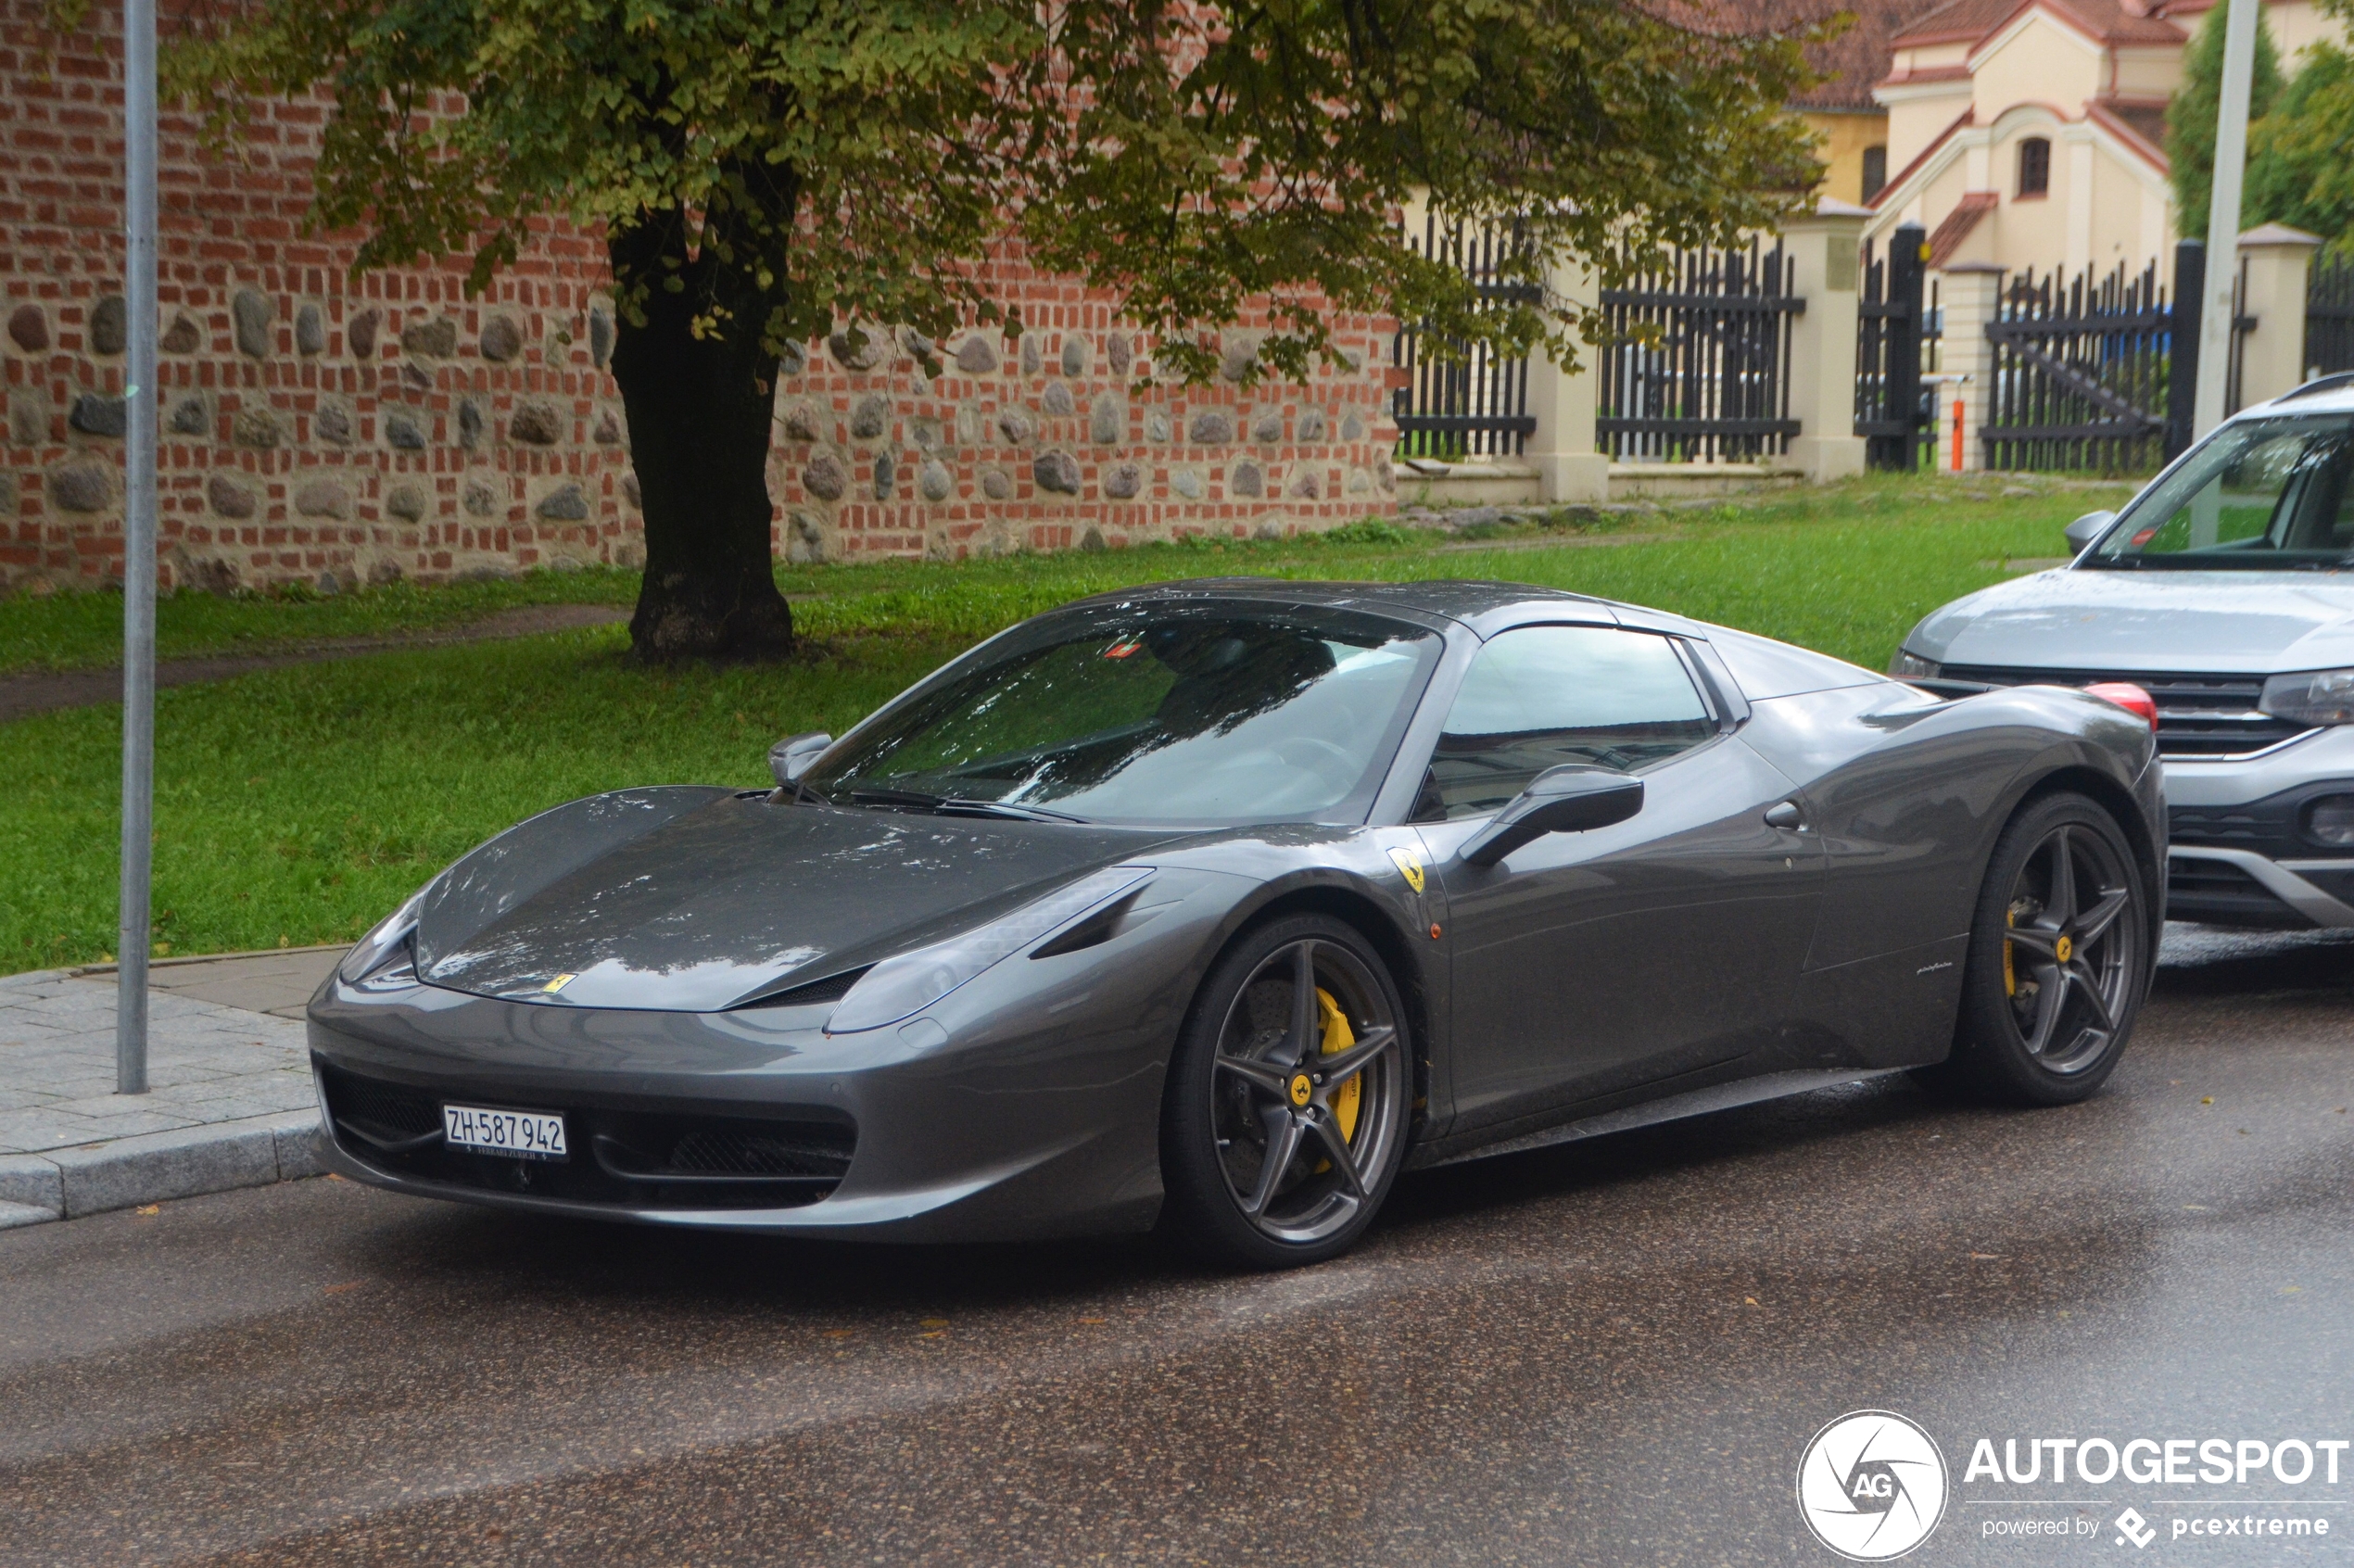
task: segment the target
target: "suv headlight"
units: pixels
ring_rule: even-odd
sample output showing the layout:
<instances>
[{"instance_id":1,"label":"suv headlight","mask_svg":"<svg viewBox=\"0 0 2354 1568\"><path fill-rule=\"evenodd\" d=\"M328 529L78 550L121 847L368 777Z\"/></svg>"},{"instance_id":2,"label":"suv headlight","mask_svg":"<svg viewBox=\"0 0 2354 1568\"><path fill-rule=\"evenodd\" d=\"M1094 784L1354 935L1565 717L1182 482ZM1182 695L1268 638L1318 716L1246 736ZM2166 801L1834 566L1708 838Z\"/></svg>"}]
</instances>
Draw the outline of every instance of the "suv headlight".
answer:
<instances>
[{"instance_id":1,"label":"suv headlight","mask_svg":"<svg viewBox=\"0 0 2354 1568\"><path fill-rule=\"evenodd\" d=\"M1901 649L1892 661L1889 671L1890 675L1899 679L1924 678L1936 678L1941 675L1942 666L1938 662L1923 658Z\"/></svg>"},{"instance_id":2,"label":"suv headlight","mask_svg":"<svg viewBox=\"0 0 2354 1568\"><path fill-rule=\"evenodd\" d=\"M922 1010L1002 960L1125 892L1151 875L1153 867L1126 866L1103 869L967 933L879 962L855 982L829 1018L824 1028L829 1034L857 1032L898 1022Z\"/></svg>"},{"instance_id":3,"label":"suv headlight","mask_svg":"<svg viewBox=\"0 0 2354 1568\"><path fill-rule=\"evenodd\" d=\"M2354 723L2354 669L2337 669L2272 677L2266 681L2258 706L2261 712L2297 723L2314 726L2332 726Z\"/></svg>"}]
</instances>

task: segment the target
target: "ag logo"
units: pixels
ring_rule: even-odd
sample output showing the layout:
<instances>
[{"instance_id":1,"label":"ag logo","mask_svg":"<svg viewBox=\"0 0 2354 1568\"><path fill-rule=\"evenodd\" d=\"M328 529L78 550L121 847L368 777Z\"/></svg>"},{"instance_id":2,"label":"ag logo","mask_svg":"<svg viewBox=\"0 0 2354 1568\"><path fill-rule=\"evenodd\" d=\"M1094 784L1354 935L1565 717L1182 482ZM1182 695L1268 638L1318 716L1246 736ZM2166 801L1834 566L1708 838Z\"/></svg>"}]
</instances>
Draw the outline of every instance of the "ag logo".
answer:
<instances>
[{"instance_id":1,"label":"ag logo","mask_svg":"<svg viewBox=\"0 0 2354 1568\"><path fill-rule=\"evenodd\" d=\"M1814 1535L1834 1552L1852 1561L1879 1562L1904 1556L1927 1537L1941 1519L1947 1501L1948 1475L1940 1449L1923 1429L1905 1418L1888 1411L1862 1410L1841 1417L1821 1429L1808 1444L1799 1469L1797 1490L1802 1513Z\"/></svg>"}]
</instances>

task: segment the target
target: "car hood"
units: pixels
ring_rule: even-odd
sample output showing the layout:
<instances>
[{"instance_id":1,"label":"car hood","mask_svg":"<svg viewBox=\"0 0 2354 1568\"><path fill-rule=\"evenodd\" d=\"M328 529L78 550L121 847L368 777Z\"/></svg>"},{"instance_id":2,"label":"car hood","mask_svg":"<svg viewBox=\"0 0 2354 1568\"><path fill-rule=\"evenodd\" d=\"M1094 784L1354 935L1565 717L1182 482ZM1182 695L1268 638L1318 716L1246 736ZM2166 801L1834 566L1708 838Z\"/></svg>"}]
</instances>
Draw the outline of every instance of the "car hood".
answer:
<instances>
[{"instance_id":1,"label":"car hood","mask_svg":"<svg viewBox=\"0 0 2354 1568\"><path fill-rule=\"evenodd\" d=\"M708 1011L865 964L1016 906L1084 871L1136 855L1171 839L1171 833L776 804L715 790L700 799L658 801L675 814L615 844L602 825L616 796L578 803L513 830L522 853L495 857L496 840L448 872L420 914L417 938L419 978L437 987L515 1000L629 1009ZM517 891L507 884L533 864L560 869L538 886Z\"/></svg>"},{"instance_id":2,"label":"car hood","mask_svg":"<svg viewBox=\"0 0 2354 1568\"><path fill-rule=\"evenodd\" d=\"M2195 572L2062 569L2002 584L1955 601L1924 619L1905 641L1907 651L1943 664L2095 671L2264 674L2354 664L2354 581L2306 573Z\"/></svg>"}]
</instances>

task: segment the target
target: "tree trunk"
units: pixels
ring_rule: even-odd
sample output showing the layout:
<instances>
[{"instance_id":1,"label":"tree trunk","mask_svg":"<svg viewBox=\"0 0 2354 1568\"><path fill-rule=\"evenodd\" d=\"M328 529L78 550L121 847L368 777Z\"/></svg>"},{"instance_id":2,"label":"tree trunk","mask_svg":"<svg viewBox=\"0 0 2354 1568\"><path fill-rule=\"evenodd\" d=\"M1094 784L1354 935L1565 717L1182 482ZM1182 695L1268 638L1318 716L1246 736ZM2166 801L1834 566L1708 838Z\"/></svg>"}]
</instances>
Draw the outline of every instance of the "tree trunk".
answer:
<instances>
[{"instance_id":1,"label":"tree trunk","mask_svg":"<svg viewBox=\"0 0 2354 1568\"><path fill-rule=\"evenodd\" d=\"M647 660L779 657L792 647L792 615L774 581L766 468L778 360L760 342L771 302L752 279L721 263L709 247L690 258L684 248L685 223L674 213L617 234L608 244L617 280L648 279L639 325L621 313L612 363L624 400L643 512L646 560L640 596L629 626L634 651ZM727 312L719 331L697 337L692 321L716 305ZM664 278L677 277L684 289L664 290Z\"/></svg>"}]
</instances>

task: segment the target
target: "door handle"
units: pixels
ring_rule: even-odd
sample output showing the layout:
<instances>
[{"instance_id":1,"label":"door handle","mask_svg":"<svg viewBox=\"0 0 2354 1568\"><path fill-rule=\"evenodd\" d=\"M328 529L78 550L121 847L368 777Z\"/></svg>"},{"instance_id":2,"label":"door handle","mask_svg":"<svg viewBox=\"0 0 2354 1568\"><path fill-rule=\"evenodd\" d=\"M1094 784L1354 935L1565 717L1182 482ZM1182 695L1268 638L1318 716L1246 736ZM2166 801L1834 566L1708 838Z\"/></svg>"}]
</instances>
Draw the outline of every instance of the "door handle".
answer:
<instances>
[{"instance_id":1,"label":"door handle","mask_svg":"<svg viewBox=\"0 0 2354 1568\"><path fill-rule=\"evenodd\" d=\"M1768 808L1764 814L1764 822L1773 828L1803 831L1803 818L1800 806L1793 801L1785 801Z\"/></svg>"}]
</instances>

